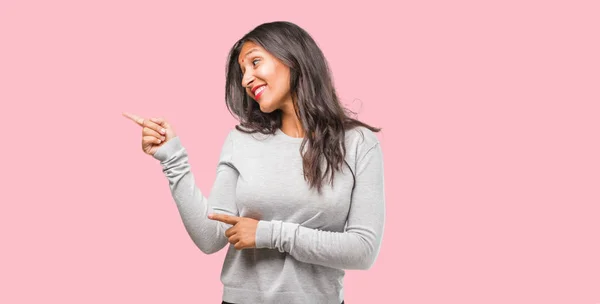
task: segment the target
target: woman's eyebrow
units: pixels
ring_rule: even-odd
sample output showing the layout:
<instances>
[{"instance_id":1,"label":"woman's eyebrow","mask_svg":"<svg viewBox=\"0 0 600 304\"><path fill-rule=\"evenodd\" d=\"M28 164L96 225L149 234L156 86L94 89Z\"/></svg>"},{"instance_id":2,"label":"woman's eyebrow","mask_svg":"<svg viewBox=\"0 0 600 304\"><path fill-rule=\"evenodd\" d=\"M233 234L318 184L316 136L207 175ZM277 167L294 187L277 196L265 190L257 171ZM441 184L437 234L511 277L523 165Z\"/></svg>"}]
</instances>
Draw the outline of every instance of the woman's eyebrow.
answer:
<instances>
[{"instance_id":1,"label":"woman's eyebrow","mask_svg":"<svg viewBox=\"0 0 600 304\"><path fill-rule=\"evenodd\" d=\"M259 51L259 49L255 48L254 48L250 50L244 55L244 59L246 56L247 58L249 54L255 51Z\"/></svg>"},{"instance_id":2,"label":"woman's eyebrow","mask_svg":"<svg viewBox=\"0 0 600 304\"><path fill-rule=\"evenodd\" d=\"M257 48L254 48L252 49L247 52L246 53L243 58L247 58L250 54L256 51L261 51ZM241 66L243 64L240 64L244 61L243 59L239 62L237 63Z\"/></svg>"}]
</instances>

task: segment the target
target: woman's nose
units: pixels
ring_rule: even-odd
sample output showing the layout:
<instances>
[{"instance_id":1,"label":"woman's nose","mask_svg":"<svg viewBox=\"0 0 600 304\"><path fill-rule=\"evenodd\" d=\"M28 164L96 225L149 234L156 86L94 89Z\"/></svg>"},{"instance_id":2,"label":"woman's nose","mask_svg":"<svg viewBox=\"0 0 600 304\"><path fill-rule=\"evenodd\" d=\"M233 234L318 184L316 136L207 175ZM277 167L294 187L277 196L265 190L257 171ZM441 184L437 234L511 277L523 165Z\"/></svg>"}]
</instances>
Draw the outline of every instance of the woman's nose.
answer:
<instances>
[{"instance_id":1,"label":"woman's nose","mask_svg":"<svg viewBox=\"0 0 600 304\"><path fill-rule=\"evenodd\" d=\"M244 74L242 80L242 86L245 87L249 87L254 80L254 78L251 74L247 73L248 74Z\"/></svg>"}]
</instances>

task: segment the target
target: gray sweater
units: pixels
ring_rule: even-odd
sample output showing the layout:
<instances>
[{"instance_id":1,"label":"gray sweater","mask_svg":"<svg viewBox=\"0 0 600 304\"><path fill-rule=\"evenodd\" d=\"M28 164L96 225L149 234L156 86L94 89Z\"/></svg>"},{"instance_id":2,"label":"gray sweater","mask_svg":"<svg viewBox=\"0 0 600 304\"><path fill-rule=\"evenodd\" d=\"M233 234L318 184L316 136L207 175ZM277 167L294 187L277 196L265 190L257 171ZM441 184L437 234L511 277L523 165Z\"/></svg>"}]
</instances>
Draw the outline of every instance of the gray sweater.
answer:
<instances>
[{"instance_id":1,"label":"gray sweater","mask_svg":"<svg viewBox=\"0 0 600 304\"><path fill-rule=\"evenodd\" d=\"M332 188L327 177L321 196L314 188L310 190L304 178L300 148L302 138L290 137L278 129L275 135L246 134L233 128L224 141L216 171L216 178L209 196L205 197L198 188L188 160L188 155L179 137L173 138L158 149L154 156L161 164L184 225L191 238L201 251L207 254L215 253L229 244L221 275L224 301L236 303L341 303L344 298L343 280L346 269L369 269L374 263L379 252L384 229L385 211L383 156L380 143L374 133L362 126L346 131L346 161L341 172L336 172ZM225 232L231 225L207 218L208 213L218 213L259 219L256 235L256 248L237 250L228 241Z\"/></svg>"}]
</instances>

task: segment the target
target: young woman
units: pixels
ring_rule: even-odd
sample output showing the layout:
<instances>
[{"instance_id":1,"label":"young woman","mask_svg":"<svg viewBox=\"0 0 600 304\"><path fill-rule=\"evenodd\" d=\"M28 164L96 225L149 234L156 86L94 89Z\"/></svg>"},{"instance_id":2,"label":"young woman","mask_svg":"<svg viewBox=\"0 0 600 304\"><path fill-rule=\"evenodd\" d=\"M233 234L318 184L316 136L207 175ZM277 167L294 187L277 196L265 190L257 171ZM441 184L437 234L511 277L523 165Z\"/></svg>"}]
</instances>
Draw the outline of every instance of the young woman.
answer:
<instances>
[{"instance_id":1,"label":"young woman","mask_svg":"<svg viewBox=\"0 0 600 304\"><path fill-rule=\"evenodd\" d=\"M344 269L370 269L378 255L384 230L385 212L383 157L380 143L374 133L380 130L347 116L339 102L325 57L315 42L305 30L290 22L273 22L260 25L236 42L230 51L226 79L226 106L241 123L230 130L222 147L213 187L208 198L198 189L191 171L186 150L170 124L163 118L144 119L128 113L123 114L142 126L142 150L160 161L186 230L199 249L206 254L216 253L230 242L222 270L223 303L344 303Z\"/></svg>"}]
</instances>

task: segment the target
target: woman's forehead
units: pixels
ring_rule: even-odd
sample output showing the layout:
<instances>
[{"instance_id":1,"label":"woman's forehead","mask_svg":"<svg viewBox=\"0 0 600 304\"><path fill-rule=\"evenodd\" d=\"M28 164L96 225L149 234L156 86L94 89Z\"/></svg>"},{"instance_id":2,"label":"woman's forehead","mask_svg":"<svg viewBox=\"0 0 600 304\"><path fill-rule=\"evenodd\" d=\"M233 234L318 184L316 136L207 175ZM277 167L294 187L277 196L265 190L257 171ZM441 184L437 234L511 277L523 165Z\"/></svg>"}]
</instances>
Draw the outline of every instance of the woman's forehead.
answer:
<instances>
[{"instance_id":1,"label":"woman's forehead","mask_svg":"<svg viewBox=\"0 0 600 304\"><path fill-rule=\"evenodd\" d=\"M243 62L246 57L253 52L258 51L264 51L264 49L259 45L251 41L248 41L243 44L238 58L238 62Z\"/></svg>"}]
</instances>

